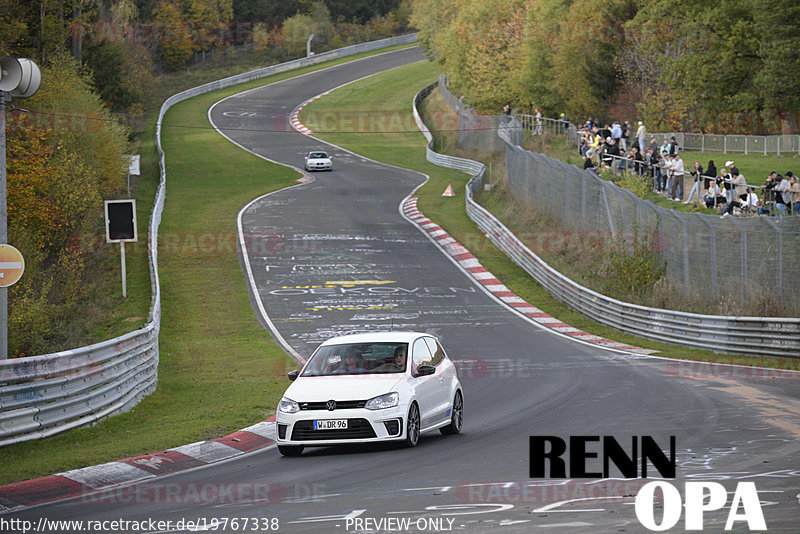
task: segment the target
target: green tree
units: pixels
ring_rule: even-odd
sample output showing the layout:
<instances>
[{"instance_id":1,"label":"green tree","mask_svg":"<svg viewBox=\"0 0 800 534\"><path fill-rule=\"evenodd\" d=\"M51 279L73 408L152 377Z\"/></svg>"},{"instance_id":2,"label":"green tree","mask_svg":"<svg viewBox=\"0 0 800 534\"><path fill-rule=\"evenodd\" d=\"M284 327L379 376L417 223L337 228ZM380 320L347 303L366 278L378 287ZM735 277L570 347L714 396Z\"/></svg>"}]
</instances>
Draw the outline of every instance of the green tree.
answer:
<instances>
[{"instance_id":1,"label":"green tree","mask_svg":"<svg viewBox=\"0 0 800 534\"><path fill-rule=\"evenodd\" d=\"M767 133L792 133L797 131L800 107L800 51L798 45L800 37L800 3L792 0L774 0L767 9L755 9L754 34L760 36L757 50L763 64L754 77L754 86L758 87L763 99L763 105L767 115ZM777 118L777 128L770 129L774 122L769 120L770 116Z\"/></svg>"},{"instance_id":2,"label":"green tree","mask_svg":"<svg viewBox=\"0 0 800 534\"><path fill-rule=\"evenodd\" d=\"M215 47L227 44L224 39L226 35L226 26L233 16L232 0L181 0L181 5L185 20L191 28L191 33L194 44L193 51L207 51Z\"/></svg>"},{"instance_id":3,"label":"green tree","mask_svg":"<svg viewBox=\"0 0 800 534\"><path fill-rule=\"evenodd\" d=\"M283 33L284 37L283 44L286 49L288 54L293 57L304 55L307 39L312 32L313 20L310 15L300 14L291 17L285 20L283 26Z\"/></svg>"},{"instance_id":4,"label":"green tree","mask_svg":"<svg viewBox=\"0 0 800 534\"><path fill-rule=\"evenodd\" d=\"M556 41L560 32L560 21L566 19L572 2L563 0L543 0L536 3L528 10L525 29L526 35L521 66L522 70L520 76L523 98L534 107L542 109L548 116L553 116L564 110L564 101L558 88L553 81L553 63Z\"/></svg>"},{"instance_id":5,"label":"green tree","mask_svg":"<svg viewBox=\"0 0 800 534\"><path fill-rule=\"evenodd\" d=\"M454 91L462 95L477 109L498 110L508 101L520 102L521 97L520 72L526 3L522 0L511 0L498 4L493 0L462 0L454 17L434 36L437 59L448 76Z\"/></svg>"},{"instance_id":6,"label":"green tree","mask_svg":"<svg viewBox=\"0 0 800 534\"><path fill-rule=\"evenodd\" d=\"M413 26L417 28L417 35L420 43L428 56L437 59L440 55L438 48L438 37L443 30L448 27L457 13L458 4L456 0L412 0L412 7L410 19Z\"/></svg>"},{"instance_id":7,"label":"green tree","mask_svg":"<svg viewBox=\"0 0 800 534\"><path fill-rule=\"evenodd\" d=\"M126 62L125 55L125 48L121 43L102 42L91 44L84 47L84 59L87 66L92 71L94 83L104 102L115 112L123 112L135 103L141 100L141 93L126 83L124 72Z\"/></svg>"},{"instance_id":8,"label":"green tree","mask_svg":"<svg viewBox=\"0 0 800 534\"><path fill-rule=\"evenodd\" d=\"M310 15L312 20L311 31L315 35L311 48L318 51L330 49L330 44L335 35L335 28L331 16L331 12L324 2L318 0L312 4Z\"/></svg>"},{"instance_id":9,"label":"green tree","mask_svg":"<svg viewBox=\"0 0 800 534\"><path fill-rule=\"evenodd\" d=\"M624 45L624 36L621 30L622 24L634 16L636 7L632 0L608 0L599 4L592 0L576 0L570 7L566 18L561 20L558 34L555 40L552 61L552 80L570 116L604 115L619 83L614 59Z\"/></svg>"}]
</instances>

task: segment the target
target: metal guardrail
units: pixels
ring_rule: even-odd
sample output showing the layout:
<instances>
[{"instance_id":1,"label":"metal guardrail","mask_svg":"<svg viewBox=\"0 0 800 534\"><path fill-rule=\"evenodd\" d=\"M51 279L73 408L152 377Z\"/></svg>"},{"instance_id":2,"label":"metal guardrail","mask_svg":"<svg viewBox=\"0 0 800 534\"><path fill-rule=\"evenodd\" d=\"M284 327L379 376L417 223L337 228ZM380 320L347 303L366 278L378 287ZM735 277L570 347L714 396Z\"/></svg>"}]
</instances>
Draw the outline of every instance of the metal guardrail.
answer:
<instances>
[{"instance_id":1,"label":"metal guardrail","mask_svg":"<svg viewBox=\"0 0 800 534\"><path fill-rule=\"evenodd\" d=\"M763 356L800 357L800 318L745 317L730 317L698 314L646 307L624 302L605 296L572 281L551 267L525 245L495 217L473 200L473 194L481 189L486 176L484 166L477 162L439 154L432 150L433 138L419 117L417 106L439 84L433 84L416 95L414 101L414 117L429 143L426 149L427 159L435 164L464 171L473 176L466 186L466 209L469 216L488 237L515 262L560 301L598 322L641 337L719 352ZM507 150L524 152L520 145L522 126L517 120L503 121L497 133L507 146Z\"/></svg>"},{"instance_id":2,"label":"metal guardrail","mask_svg":"<svg viewBox=\"0 0 800 534\"><path fill-rule=\"evenodd\" d=\"M149 224L149 257L152 293L148 322L140 329L101 343L57 353L0 361L0 446L47 437L77 427L92 424L108 416L128 411L156 387L159 356L158 342L161 314L160 287L158 273L158 233L165 197L166 177L165 156L161 143L161 127L166 112L175 104L201 94L279 73L347 56L416 41L416 34L411 34L347 47L233 76L196 87L172 96L163 103L159 113L156 129L156 141L159 155L160 179Z\"/></svg>"}]
</instances>

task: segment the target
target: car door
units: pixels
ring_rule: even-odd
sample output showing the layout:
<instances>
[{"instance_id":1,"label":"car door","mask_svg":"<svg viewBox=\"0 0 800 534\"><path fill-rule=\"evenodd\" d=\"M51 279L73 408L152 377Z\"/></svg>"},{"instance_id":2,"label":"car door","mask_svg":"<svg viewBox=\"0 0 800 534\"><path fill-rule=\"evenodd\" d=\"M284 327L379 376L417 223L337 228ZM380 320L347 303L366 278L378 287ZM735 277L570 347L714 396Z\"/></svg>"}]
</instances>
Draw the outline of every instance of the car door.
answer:
<instances>
[{"instance_id":1,"label":"car door","mask_svg":"<svg viewBox=\"0 0 800 534\"><path fill-rule=\"evenodd\" d=\"M437 392L439 388L439 378L436 374L424 376L418 376L416 371L420 365L432 365L432 356L424 338L420 337L413 342L411 352L411 371L414 382L415 392L420 412L421 429L437 422L434 417L435 412L438 408L439 399L437 399Z\"/></svg>"},{"instance_id":2,"label":"car door","mask_svg":"<svg viewBox=\"0 0 800 534\"><path fill-rule=\"evenodd\" d=\"M454 369L448 367L453 364L446 356L442 347L434 338L426 336L424 339L432 356L432 363L436 368L436 373L431 376L435 377L436 389L432 396L435 406L432 410L432 414L433 422L440 422L449 417L448 409L450 410L452 402L452 394L454 394L453 382L455 375Z\"/></svg>"}]
</instances>

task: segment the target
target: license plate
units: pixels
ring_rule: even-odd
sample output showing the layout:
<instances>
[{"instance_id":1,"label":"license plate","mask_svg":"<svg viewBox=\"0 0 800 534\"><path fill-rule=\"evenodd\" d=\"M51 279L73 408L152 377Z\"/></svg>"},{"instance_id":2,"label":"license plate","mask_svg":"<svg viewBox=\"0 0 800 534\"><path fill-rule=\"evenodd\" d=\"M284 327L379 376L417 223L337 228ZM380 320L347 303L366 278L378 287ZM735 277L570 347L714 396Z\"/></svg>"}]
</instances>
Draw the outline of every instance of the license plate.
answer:
<instances>
[{"instance_id":1,"label":"license plate","mask_svg":"<svg viewBox=\"0 0 800 534\"><path fill-rule=\"evenodd\" d=\"M313 426L315 430L333 430L348 429L348 419L337 419L335 420L315 420Z\"/></svg>"}]
</instances>

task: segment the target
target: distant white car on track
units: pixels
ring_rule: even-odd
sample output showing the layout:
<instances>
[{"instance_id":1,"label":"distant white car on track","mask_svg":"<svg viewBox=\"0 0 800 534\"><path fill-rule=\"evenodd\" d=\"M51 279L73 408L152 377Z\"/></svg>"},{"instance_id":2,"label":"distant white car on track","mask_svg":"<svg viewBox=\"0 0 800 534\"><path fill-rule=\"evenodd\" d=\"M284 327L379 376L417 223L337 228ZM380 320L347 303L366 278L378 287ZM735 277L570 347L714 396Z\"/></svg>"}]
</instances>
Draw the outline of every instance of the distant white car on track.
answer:
<instances>
[{"instance_id":1,"label":"distant white car on track","mask_svg":"<svg viewBox=\"0 0 800 534\"><path fill-rule=\"evenodd\" d=\"M417 332L375 332L335 337L323 342L300 370L289 372L289 378L294 381L287 389L279 404L276 417L278 450L285 456L300 456L305 447L388 441L399 441L410 447L416 446L421 433L438 429L444 434L456 434L461 431L463 419L463 391L457 375L457 369L433 335Z\"/></svg>"},{"instance_id":2,"label":"distant white car on track","mask_svg":"<svg viewBox=\"0 0 800 534\"><path fill-rule=\"evenodd\" d=\"M332 160L326 151L312 151L307 154L304 159L304 167L306 171L324 170L331 171L332 169Z\"/></svg>"}]
</instances>

